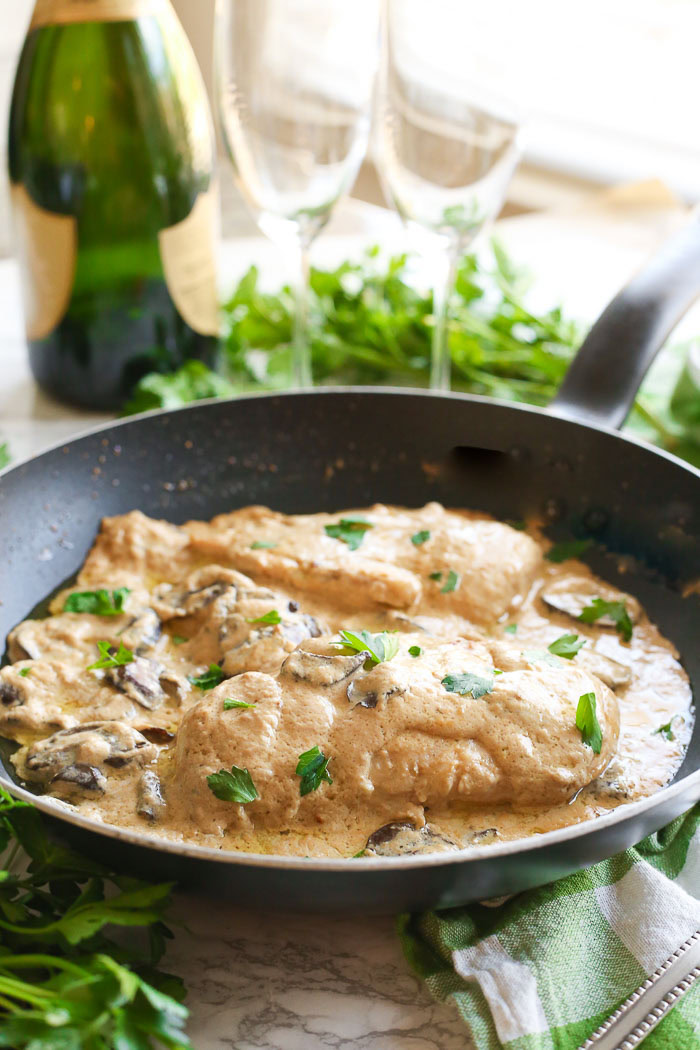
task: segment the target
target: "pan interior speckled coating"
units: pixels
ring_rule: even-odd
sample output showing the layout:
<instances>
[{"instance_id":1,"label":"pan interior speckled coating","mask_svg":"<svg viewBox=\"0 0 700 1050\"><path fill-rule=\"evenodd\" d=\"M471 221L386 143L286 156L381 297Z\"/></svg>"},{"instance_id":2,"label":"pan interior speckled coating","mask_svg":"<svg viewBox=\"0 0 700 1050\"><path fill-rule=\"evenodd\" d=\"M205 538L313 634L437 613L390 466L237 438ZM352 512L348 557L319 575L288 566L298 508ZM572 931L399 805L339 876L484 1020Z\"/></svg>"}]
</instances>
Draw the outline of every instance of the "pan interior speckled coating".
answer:
<instances>
[{"instance_id":1,"label":"pan interior speckled coating","mask_svg":"<svg viewBox=\"0 0 700 1050\"><path fill-rule=\"evenodd\" d=\"M179 410L145 415L103 427L7 470L0 479L0 633L2 637L41 600L81 565L103 517L134 509L178 523L259 502L285 512L329 511L381 502L418 506L432 498L448 506L474 508L507 519L540 516L554 538L587 532L602 544L586 560L602 575L638 596L662 631L675 642L698 695L700 659L697 643L700 607L698 594L683 596L683 587L700 575L699 472L669 456L606 429L556 418L541 410L463 395L362 388L253 396L230 402L202 403ZM606 855L605 828L616 827L609 851L658 828L670 816L700 797L700 732L696 726L688 753L672 787L635 806L622 807L609 817L543 836L454 855L365 861L289 860L219 852L215 859L229 871L274 870L298 881L291 902L298 907L313 870L332 879L351 869L354 883L365 870L370 881L381 871L403 880L425 868L448 869L466 865L495 876L488 885L500 886L498 866L517 855L523 866L523 885L533 884L532 863L548 878L547 855L576 840L572 868ZM149 854L184 855L211 864L210 851L148 840ZM126 844L130 834L81 820L74 822L95 830L97 850L108 837ZM421 903L426 895L417 888L402 904ZM456 897L438 886L430 891L453 904ZM39 804L67 825L51 800ZM366 897L384 892L368 880ZM357 891L347 896L348 906L358 906ZM469 899L470 891L463 886L457 899ZM625 822L635 831L625 839Z\"/></svg>"}]
</instances>

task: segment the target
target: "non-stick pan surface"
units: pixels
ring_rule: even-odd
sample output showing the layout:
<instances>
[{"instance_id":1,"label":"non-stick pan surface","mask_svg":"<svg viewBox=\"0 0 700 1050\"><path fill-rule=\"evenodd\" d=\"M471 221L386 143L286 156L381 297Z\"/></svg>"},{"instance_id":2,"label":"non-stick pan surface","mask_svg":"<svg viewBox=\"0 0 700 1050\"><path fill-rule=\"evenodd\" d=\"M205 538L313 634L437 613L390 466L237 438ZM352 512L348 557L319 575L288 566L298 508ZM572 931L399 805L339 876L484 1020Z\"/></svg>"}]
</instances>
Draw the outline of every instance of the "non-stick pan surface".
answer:
<instances>
[{"instance_id":1,"label":"non-stick pan surface","mask_svg":"<svg viewBox=\"0 0 700 1050\"><path fill-rule=\"evenodd\" d=\"M700 689L700 597L686 588L700 574L699 471L602 427L465 395L378 390L325 390L211 403L139 417L97 430L5 472L0 479L0 631L2 637L53 589L76 572L93 541L101 517L134 509L178 523L259 502L285 512L330 511L377 501L417 506L428 500L485 511L503 519L539 516L553 537L591 535L597 542L587 560L597 572L639 597L651 617L677 645L697 693ZM138 875L179 879L256 905L313 910L363 909L377 911L450 904L512 892L551 880L617 852L664 824L700 798L700 731L696 728L685 762L673 784L651 797L591 822L515 843L426 857L338 861L250 856L158 841L147 836L96 824L62 810L49 798L35 799L53 828L80 848ZM583 414L583 401L569 383L559 403L561 413ZM631 394L631 382L607 413L616 422ZM649 324L637 333L637 349L661 337ZM1 772L15 794L31 797Z\"/></svg>"}]
</instances>

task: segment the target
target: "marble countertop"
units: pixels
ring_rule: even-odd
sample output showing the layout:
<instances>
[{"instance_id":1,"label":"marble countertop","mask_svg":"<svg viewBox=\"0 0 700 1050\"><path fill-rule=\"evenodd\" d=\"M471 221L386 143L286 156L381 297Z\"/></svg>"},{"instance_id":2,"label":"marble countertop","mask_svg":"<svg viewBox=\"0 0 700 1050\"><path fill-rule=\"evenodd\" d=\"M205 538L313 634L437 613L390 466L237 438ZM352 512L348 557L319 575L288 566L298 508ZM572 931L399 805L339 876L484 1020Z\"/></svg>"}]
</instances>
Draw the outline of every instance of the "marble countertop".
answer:
<instances>
[{"instance_id":1,"label":"marble countertop","mask_svg":"<svg viewBox=\"0 0 700 1050\"><path fill-rule=\"evenodd\" d=\"M391 917L314 917L260 913L189 895L177 895L174 914L178 930L164 964L183 978L189 988L190 1033L197 1050L324 1050L455 1050L472 1046L453 1005L436 1003L405 963ZM562 299L571 315L591 319L682 215L673 201L652 187L630 196L611 195L576 213L545 214L508 220L498 231L516 259L526 260L538 276L537 290L547 307ZM23 459L109 417L60 406L35 389L26 361L16 263L0 260L0 443L7 440L13 460ZM405 248L404 235L396 219L384 210L353 202L346 204L314 250L315 262L337 262L379 239L389 248ZM222 272L227 286L254 260L270 282L280 278L278 253L268 243L244 234L222 246ZM698 311L687 323L689 332L700 330Z\"/></svg>"}]
</instances>

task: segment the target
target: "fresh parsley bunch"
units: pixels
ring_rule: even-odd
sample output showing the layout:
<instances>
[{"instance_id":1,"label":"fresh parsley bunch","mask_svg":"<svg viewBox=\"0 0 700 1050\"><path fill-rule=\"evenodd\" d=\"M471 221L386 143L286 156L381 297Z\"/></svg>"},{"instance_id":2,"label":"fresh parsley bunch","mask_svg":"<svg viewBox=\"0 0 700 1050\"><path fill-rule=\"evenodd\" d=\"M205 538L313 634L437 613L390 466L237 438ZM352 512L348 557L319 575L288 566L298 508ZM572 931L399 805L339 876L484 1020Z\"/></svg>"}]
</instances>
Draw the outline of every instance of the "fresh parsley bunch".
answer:
<instances>
[{"instance_id":1,"label":"fresh parsley bunch","mask_svg":"<svg viewBox=\"0 0 700 1050\"><path fill-rule=\"evenodd\" d=\"M310 322L313 375L317 384L387 384L422 386L428 385L433 317L433 294L420 292L409 280L410 257L404 253L385 260L375 245L361 262L345 262L333 271L312 269ZM536 315L524 306L525 274L514 266L503 249L494 241L491 264L485 265L474 255L465 256L459 268L450 311L450 341L454 388L546 405L565 372L580 334L573 323L564 319L559 308ZM140 381L125 411L129 413L157 407L170 408L205 397L234 395L251 389L274 389L288 386L295 297L288 285L273 293L260 290L258 269L252 266L242 278L232 296L223 304L225 367L223 376L209 371L202 363L191 361L171 375L150 374Z\"/></svg>"},{"instance_id":2,"label":"fresh parsley bunch","mask_svg":"<svg viewBox=\"0 0 700 1050\"><path fill-rule=\"evenodd\" d=\"M38 810L0 789L0 851L5 859L0 872L0 1046L20 1050L152 1050L157 1047L191 1048L184 1027L188 1012L181 1002L185 992L179 979L155 969L170 933L163 921L171 885L157 885L111 873L101 866L48 840ZM111 937L113 927L142 927L146 934L141 947L131 935L125 944ZM31 858L25 873L12 873L13 864L22 849Z\"/></svg>"},{"instance_id":3,"label":"fresh parsley bunch","mask_svg":"<svg viewBox=\"0 0 700 1050\"><path fill-rule=\"evenodd\" d=\"M311 269L310 340L314 384L428 386L433 320L433 294L419 291L410 280L410 256L403 254L386 259L375 245L360 263L346 261L334 270ZM555 394L585 331L563 315L559 306L547 311L531 310L525 303L530 280L525 268L516 267L503 248L493 240L490 259L466 254L459 267L449 310L449 344L452 362L452 389L545 406ZM288 285L273 293L260 290L258 268L250 267L222 308L224 329L222 373L211 371L202 362L190 360L174 373L151 372L138 383L124 414L159 408L174 408L198 399L233 396L253 390L287 388L291 366L291 345L295 301ZM671 397L683 362L684 347L671 347L656 361L625 427L700 466L700 446L693 408L675 412Z\"/></svg>"}]
</instances>

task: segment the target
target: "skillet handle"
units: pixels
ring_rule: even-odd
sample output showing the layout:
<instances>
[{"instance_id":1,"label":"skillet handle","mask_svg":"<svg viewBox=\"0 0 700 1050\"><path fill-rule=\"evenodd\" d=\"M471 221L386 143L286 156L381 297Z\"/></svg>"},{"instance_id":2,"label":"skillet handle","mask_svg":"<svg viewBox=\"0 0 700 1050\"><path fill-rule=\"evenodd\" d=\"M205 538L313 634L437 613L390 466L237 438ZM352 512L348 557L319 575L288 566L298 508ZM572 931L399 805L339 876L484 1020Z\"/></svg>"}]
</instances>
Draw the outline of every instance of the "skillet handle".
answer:
<instances>
[{"instance_id":1,"label":"skillet handle","mask_svg":"<svg viewBox=\"0 0 700 1050\"><path fill-rule=\"evenodd\" d=\"M612 300L594 324L572 363L557 394L550 405L552 413L579 421L618 428L624 423L644 376L672 330L700 293L700 216L696 216L689 224L667 241L651 260Z\"/></svg>"}]
</instances>

